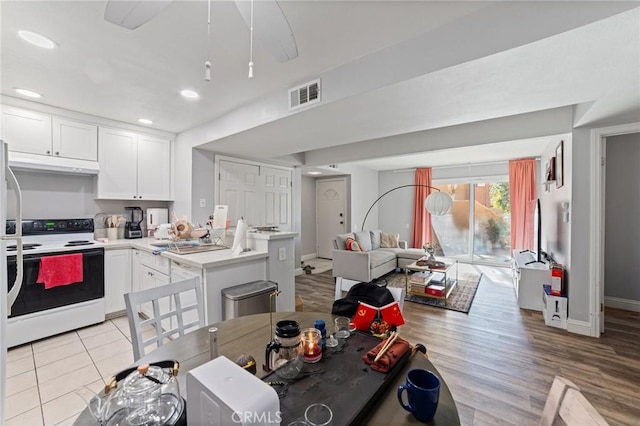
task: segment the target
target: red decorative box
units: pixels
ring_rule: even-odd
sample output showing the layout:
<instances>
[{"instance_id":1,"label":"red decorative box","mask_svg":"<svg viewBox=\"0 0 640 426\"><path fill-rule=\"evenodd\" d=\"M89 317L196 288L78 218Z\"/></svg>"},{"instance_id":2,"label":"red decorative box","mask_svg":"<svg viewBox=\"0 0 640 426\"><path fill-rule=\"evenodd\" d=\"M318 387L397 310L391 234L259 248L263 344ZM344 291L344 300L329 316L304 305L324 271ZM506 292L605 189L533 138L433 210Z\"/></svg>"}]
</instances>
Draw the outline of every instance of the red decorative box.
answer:
<instances>
[{"instance_id":1,"label":"red decorative box","mask_svg":"<svg viewBox=\"0 0 640 426\"><path fill-rule=\"evenodd\" d=\"M445 286L439 285L431 285L426 288L426 292L427 294L435 296L440 297L444 296L445 290Z\"/></svg>"}]
</instances>

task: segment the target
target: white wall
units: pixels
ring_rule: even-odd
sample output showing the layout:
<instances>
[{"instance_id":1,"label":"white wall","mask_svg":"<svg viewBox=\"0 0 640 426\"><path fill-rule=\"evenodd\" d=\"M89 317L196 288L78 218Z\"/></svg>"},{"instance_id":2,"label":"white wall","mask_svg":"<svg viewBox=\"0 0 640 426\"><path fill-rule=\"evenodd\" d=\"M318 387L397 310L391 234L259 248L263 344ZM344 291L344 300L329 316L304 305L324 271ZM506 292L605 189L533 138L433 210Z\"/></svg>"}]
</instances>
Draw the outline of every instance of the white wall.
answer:
<instances>
[{"instance_id":1,"label":"white wall","mask_svg":"<svg viewBox=\"0 0 640 426\"><path fill-rule=\"evenodd\" d=\"M339 165L339 171L349 175L347 182L348 197L351 201L349 205L348 220L347 232L353 232L360 231L363 223L364 217L369 207L379 195L378 186L378 171L362 167L350 165ZM365 229L378 229L378 210L374 208L367 219Z\"/></svg>"},{"instance_id":2,"label":"white wall","mask_svg":"<svg viewBox=\"0 0 640 426\"><path fill-rule=\"evenodd\" d=\"M199 223L204 225L214 210L215 205L214 190L215 175L214 170L214 152L192 149L192 159L191 180L192 184L191 211L188 215L195 224ZM200 200L205 199L205 207L200 207ZM179 215L182 212L178 211Z\"/></svg>"},{"instance_id":3,"label":"white wall","mask_svg":"<svg viewBox=\"0 0 640 426\"><path fill-rule=\"evenodd\" d=\"M302 176L301 181L301 229L300 233L301 247L301 256L316 254L317 250L316 231L317 220L316 219L316 179L306 176Z\"/></svg>"},{"instance_id":4,"label":"white wall","mask_svg":"<svg viewBox=\"0 0 640 426\"><path fill-rule=\"evenodd\" d=\"M605 278L604 289L605 297L640 302L640 235L640 133L631 134L608 137L606 141L606 189L605 224L605 261L604 270Z\"/></svg>"},{"instance_id":5,"label":"white wall","mask_svg":"<svg viewBox=\"0 0 640 426\"><path fill-rule=\"evenodd\" d=\"M95 200L95 176L25 171L16 171L16 176L21 188L23 199L23 219L36 219L93 218L97 213L120 214L125 214L125 207L139 206L145 210L152 207L161 207L166 208L170 207L170 202L161 202L134 200ZM15 219L15 196L10 192L7 197L7 207L8 219Z\"/></svg>"},{"instance_id":6,"label":"white wall","mask_svg":"<svg viewBox=\"0 0 640 426\"><path fill-rule=\"evenodd\" d=\"M570 135L563 139L564 186L558 188L556 182L549 185L548 192L542 182L538 185L538 195L541 201L542 215L542 249L552 256L555 261L566 266L570 255L570 228L571 214L569 214L569 222L563 222L563 211L561 207L562 202L568 202L571 210L572 166L572 139ZM546 165L550 158L555 156L560 139L549 142L543 154L539 165L541 180L545 180ZM559 167L557 162L555 167Z\"/></svg>"}]
</instances>

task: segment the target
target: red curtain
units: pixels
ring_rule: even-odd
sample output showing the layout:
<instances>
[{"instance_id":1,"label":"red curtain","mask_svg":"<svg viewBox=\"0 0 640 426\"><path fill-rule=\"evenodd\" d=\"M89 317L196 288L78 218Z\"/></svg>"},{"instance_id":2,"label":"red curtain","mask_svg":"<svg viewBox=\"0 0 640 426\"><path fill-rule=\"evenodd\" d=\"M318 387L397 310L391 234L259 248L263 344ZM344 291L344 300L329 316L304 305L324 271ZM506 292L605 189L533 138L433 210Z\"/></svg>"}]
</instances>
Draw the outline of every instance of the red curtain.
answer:
<instances>
[{"instance_id":1,"label":"red curtain","mask_svg":"<svg viewBox=\"0 0 640 426\"><path fill-rule=\"evenodd\" d=\"M509 175L510 195L511 217L511 249L534 249L534 212L536 204L537 196L535 176L536 174L536 159L522 159L509 161Z\"/></svg>"},{"instance_id":2,"label":"red curtain","mask_svg":"<svg viewBox=\"0 0 640 426\"><path fill-rule=\"evenodd\" d=\"M422 248L423 244L432 241L431 216L426 210L424 206L425 199L432 191L428 188L417 186L414 189L414 205L413 224L412 247L417 248ZM432 172L431 168L418 168L415 172L415 184L432 186Z\"/></svg>"}]
</instances>

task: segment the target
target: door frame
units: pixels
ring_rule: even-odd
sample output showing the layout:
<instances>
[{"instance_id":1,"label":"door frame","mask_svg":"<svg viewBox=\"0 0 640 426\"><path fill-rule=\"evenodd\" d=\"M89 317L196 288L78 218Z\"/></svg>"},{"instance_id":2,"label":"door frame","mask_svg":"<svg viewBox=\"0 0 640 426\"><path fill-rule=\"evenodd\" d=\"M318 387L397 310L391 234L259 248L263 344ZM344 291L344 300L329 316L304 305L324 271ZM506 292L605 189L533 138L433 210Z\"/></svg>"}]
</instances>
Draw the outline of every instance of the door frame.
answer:
<instances>
[{"instance_id":1,"label":"door frame","mask_svg":"<svg viewBox=\"0 0 640 426\"><path fill-rule=\"evenodd\" d=\"M604 249L605 233L605 212L604 208L605 196L606 138L614 136L632 133L640 133L640 122L591 129L590 145L591 151L591 178L590 183L593 190L590 206L590 240L589 257L590 261L589 276L590 297L591 301L590 312L590 336L599 338L604 329L604 269L605 253Z\"/></svg>"},{"instance_id":2,"label":"door frame","mask_svg":"<svg viewBox=\"0 0 640 426\"><path fill-rule=\"evenodd\" d=\"M345 232L348 232L350 220L350 211L349 206L350 202L349 179L345 176L334 176L336 177L318 178L315 180L316 204L316 256L319 257L319 241L320 241L318 232L319 226L318 224L320 220L319 209L319 198L318 186L319 182L336 181L343 181L344 183L345 194L344 195L344 216Z\"/></svg>"}]
</instances>

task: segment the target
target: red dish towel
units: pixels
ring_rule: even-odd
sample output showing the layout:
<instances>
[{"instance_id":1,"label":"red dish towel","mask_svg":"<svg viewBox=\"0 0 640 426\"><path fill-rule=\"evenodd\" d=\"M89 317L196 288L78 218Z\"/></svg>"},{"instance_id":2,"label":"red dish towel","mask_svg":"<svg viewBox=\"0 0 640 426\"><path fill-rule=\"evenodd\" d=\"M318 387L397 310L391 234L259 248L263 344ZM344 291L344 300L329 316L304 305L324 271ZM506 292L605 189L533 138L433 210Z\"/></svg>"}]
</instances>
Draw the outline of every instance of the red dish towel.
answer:
<instances>
[{"instance_id":1,"label":"red dish towel","mask_svg":"<svg viewBox=\"0 0 640 426\"><path fill-rule=\"evenodd\" d=\"M82 259L83 257L81 253L42 257L40 260L40 264L37 283L44 283L45 289L50 289L59 286L67 285L83 281L83 266Z\"/></svg>"}]
</instances>

